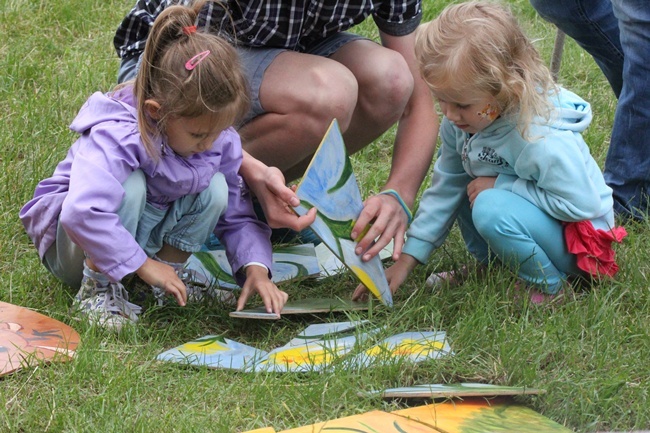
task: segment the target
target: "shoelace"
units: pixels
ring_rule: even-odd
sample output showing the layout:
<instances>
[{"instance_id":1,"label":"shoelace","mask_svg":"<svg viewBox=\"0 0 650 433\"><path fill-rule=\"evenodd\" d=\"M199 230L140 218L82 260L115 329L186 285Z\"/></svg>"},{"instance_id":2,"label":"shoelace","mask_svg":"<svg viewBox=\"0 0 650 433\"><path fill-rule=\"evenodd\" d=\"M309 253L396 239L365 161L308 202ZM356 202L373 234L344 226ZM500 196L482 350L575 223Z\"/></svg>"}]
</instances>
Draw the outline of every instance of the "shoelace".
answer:
<instances>
[{"instance_id":1,"label":"shoelace","mask_svg":"<svg viewBox=\"0 0 650 433\"><path fill-rule=\"evenodd\" d=\"M106 290L105 308L108 312L126 315L130 320L137 321L137 315L143 311L141 307L128 301L128 293L122 284L118 283L112 283L108 286L110 290Z\"/></svg>"}]
</instances>

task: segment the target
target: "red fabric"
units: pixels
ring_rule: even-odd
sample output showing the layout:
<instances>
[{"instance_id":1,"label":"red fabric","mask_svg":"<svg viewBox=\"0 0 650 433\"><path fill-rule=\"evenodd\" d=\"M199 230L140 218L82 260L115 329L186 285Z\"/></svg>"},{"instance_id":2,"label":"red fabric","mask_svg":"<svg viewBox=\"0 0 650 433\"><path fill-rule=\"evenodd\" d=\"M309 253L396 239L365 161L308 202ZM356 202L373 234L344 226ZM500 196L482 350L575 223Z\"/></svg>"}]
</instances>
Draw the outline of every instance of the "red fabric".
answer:
<instances>
[{"instance_id":1,"label":"red fabric","mask_svg":"<svg viewBox=\"0 0 650 433\"><path fill-rule=\"evenodd\" d=\"M618 266L615 261L615 253L612 247L612 242L615 241L620 243L627 233L624 227L616 227L607 231L600 229L595 229L589 220L576 222L564 223L565 226L564 231L566 243L569 251L577 256L577 264L579 268L587 272L594 277L598 277L605 275L612 277L618 272Z\"/></svg>"}]
</instances>

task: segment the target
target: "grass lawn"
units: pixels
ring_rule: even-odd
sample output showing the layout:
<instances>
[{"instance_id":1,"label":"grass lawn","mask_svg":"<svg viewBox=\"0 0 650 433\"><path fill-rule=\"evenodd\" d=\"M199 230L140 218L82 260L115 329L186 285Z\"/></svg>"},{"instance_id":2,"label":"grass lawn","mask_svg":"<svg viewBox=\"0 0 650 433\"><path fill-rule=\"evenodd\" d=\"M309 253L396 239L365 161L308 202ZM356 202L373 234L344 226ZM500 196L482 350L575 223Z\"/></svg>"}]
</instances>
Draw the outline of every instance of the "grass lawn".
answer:
<instances>
[{"instance_id":1,"label":"grass lawn","mask_svg":"<svg viewBox=\"0 0 650 433\"><path fill-rule=\"evenodd\" d=\"M134 0L0 0L0 258L0 300L34 309L75 327L83 340L74 362L27 369L0 380L0 432L160 432L243 431L268 426L281 430L377 409L392 410L403 407L403 403L358 397L357 391L424 383L479 382L547 389L546 394L521 400L548 417L578 432L650 428L650 292L648 283L650 226L646 222L627 226L629 236L617 249L621 270L616 280L604 282L587 291L569 294L569 301L562 305L537 307L514 301L508 293L515 281L511 275L496 270L485 278L471 278L463 287L434 293L423 285L429 272L456 268L470 259L455 228L444 246L433 254L427 266L419 267L396 296L394 310L377 307L368 313L326 317L286 318L276 322L229 319L227 309L218 305L171 306L149 309L138 325L118 335L102 332L68 313L74 293L51 276L42 265L18 218L18 211L31 197L38 181L50 175L76 137L66 128L91 92L108 90L115 84L118 60L112 48L113 32ZM217 334L266 350L282 345L309 323L344 320L362 318L387 327L392 334L412 330L446 330L456 356L416 365L392 365L355 371L339 369L312 375L244 374L226 371L186 368L154 361L158 353L205 334ZM593 103L594 121L585 136L597 161L604 162L616 101L605 80L589 55L568 39L560 73L560 82ZM386 179L394 134L392 129L351 161L364 196L377 191ZM319 281L310 281L283 286L294 300L309 296L348 296L356 285L350 274ZM526 0L509 0L546 59L550 59L555 30L536 15ZM424 0L426 18L434 17L448 1ZM371 19L356 30L375 38Z\"/></svg>"}]
</instances>

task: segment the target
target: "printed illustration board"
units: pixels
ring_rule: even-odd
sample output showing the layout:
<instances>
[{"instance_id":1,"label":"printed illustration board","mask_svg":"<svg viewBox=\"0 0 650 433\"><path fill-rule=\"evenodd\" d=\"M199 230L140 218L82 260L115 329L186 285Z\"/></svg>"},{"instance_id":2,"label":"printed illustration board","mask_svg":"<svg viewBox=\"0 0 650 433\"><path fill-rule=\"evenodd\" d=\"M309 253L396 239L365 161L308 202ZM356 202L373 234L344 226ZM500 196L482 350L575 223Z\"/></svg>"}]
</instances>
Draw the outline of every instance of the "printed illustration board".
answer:
<instances>
[{"instance_id":1,"label":"printed illustration board","mask_svg":"<svg viewBox=\"0 0 650 433\"><path fill-rule=\"evenodd\" d=\"M381 259L377 256L365 263L355 252L357 242L349 238L352 228L363 208L363 202L342 137L337 121L335 119L330 126L297 188L296 193L301 203L293 209L300 215L304 215L314 206L317 210L317 216L315 221L310 227L339 260L345 265L370 292L388 306L392 306L392 298Z\"/></svg>"},{"instance_id":2,"label":"printed illustration board","mask_svg":"<svg viewBox=\"0 0 650 433\"><path fill-rule=\"evenodd\" d=\"M511 386L507 386L479 383L455 383L453 384L420 384L411 386L390 388L382 391L375 391L359 393L363 396L370 396L379 395L384 398L429 398L472 397L483 396L487 397L500 396L533 395L541 394L547 392L543 389Z\"/></svg>"},{"instance_id":3,"label":"printed illustration board","mask_svg":"<svg viewBox=\"0 0 650 433\"><path fill-rule=\"evenodd\" d=\"M320 268L314 244L300 244L302 245L274 246L272 257L272 281L277 284L297 279L320 276ZM201 251L191 255L186 268L193 271L195 282L208 287L218 287L222 289L240 289L234 278L224 248L219 248L212 250Z\"/></svg>"},{"instance_id":4,"label":"printed illustration board","mask_svg":"<svg viewBox=\"0 0 650 433\"><path fill-rule=\"evenodd\" d=\"M363 302L334 298L307 298L301 300L291 301L287 302L280 314L280 316L274 313L267 313L263 306L239 311L234 311L229 313L230 317L250 319L273 320L278 320L285 315L300 315L339 312L367 310L369 306L368 302Z\"/></svg>"},{"instance_id":5,"label":"printed illustration board","mask_svg":"<svg viewBox=\"0 0 650 433\"><path fill-rule=\"evenodd\" d=\"M0 376L14 372L20 369L37 365L43 362L61 362L70 360L75 356L75 352L80 340L79 334L71 327L52 318L23 307L0 301Z\"/></svg>"}]
</instances>

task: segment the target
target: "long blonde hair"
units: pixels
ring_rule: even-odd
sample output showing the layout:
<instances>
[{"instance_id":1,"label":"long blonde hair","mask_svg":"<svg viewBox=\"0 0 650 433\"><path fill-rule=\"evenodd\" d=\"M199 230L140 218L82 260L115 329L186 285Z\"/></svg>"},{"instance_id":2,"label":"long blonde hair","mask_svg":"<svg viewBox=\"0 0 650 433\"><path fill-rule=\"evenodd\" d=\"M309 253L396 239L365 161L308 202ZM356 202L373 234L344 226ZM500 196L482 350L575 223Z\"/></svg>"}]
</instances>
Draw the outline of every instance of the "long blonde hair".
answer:
<instances>
[{"instance_id":1,"label":"long blonde hair","mask_svg":"<svg viewBox=\"0 0 650 433\"><path fill-rule=\"evenodd\" d=\"M557 91L551 75L531 41L526 37L513 14L505 6L488 2L467 2L446 7L437 18L428 23L421 25L417 32L415 50L422 76L434 94L451 90L458 94L465 92L490 94L496 98L502 116L508 116L516 119L518 130L527 138L528 127L536 116L549 119L552 113L552 105L549 101L549 95Z\"/></svg>"},{"instance_id":2,"label":"long blonde hair","mask_svg":"<svg viewBox=\"0 0 650 433\"><path fill-rule=\"evenodd\" d=\"M199 1L190 6L173 5L167 8L156 18L146 43L140 67L135 80L134 90L138 108L138 122L144 145L150 155L155 158L159 157L159 149L153 149L152 140L164 132L167 118L182 117L192 118L213 113L216 122L224 128L233 125L247 112L249 104L247 84L235 49L221 37L196 29L195 25L198 15L207 2ZM145 106L146 100L154 100L160 107L156 121L149 116ZM199 54L208 52L192 69L186 67L187 62Z\"/></svg>"}]
</instances>

